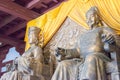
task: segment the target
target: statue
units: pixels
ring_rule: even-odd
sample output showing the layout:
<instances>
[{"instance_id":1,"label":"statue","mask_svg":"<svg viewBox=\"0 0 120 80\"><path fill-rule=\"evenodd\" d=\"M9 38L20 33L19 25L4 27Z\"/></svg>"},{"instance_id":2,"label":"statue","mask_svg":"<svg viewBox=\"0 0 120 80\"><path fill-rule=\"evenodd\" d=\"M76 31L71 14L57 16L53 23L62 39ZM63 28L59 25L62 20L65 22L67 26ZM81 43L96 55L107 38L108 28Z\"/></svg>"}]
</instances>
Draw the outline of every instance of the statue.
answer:
<instances>
[{"instance_id":1,"label":"statue","mask_svg":"<svg viewBox=\"0 0 120 80\"><path fill-rule=\"evenodd\" d=\"M23 55L15 60L15 64L19 65L18 66L18 71L19 71L24 75L29 75L36 76L41 78L41 80L44 80L43 76L42 78L42 73L43 59L44 61L42 49L39 45L39 41L38 36L39 38L40 29L36 27L31 27L30 26L28 35L30 47L27 51L26 50L23 54ZM41 40L43 40L42 38Z\"/></svg>"},{"instance_id":2,"label":"statue","mask_svg":"<svg viewBox=\"0 0 120 80\"><path fill-rule=\"evenodd\" d=\"M107 80L106 78L105 67L105 63L110 62L111 60L107 55L107 53L109 53L113 51L114 50L112 46L116 46L116 43L114 35L115 33L110 28L103 26L102 22L99 17L99 13L97 8L96 7L92 7L86 12L87 23L90 28L90 30L89 30L80 37L78 47L75 49L69 49L57 48L56 52L56 57L58 60L59 61L55 71L53 75L51 80Z\"/></svg>"},{"instance_id":3,"label":"statue","mask_svg":"<svg viewBox=\"0 0 120 80\"><path fill-rule=\"evenodd\" d=\"M11 64L7 64L5 65L6 69L6 73L5 73L1 76L0 80L8 80L11 75L12 71L11 70L12 65Z\"/></svg>"},{"instance_id":4,"label":"statue","mask_svg":"<svg viewBox=\"0 0 120 80\"><path fill-rule=\"evenodd\" d=\"M13 61L13 69L11 74L8 80L45 80L43 76L42 75L42 69L44 57L43 56L42 48L39 46L39 41L42 41L40 44L41 46L43 42L43 38L43 36L41 40L38 39L40 31L41 31L39 28L35 27L31 27L30 26L28 35L30 47L27 51L26 50L23 54L23 55L17 58ZM32 79L30 78L33 77Z\"/></svg>"}]
</instances>

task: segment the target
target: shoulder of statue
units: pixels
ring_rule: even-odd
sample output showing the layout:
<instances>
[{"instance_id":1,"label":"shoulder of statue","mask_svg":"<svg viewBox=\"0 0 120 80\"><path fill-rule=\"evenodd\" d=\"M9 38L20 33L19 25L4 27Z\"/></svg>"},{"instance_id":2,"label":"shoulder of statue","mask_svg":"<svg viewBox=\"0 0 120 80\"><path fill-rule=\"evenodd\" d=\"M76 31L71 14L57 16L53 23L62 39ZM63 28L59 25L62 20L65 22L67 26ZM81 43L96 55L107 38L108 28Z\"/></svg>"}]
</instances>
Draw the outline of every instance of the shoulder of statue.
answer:
<instances>
[{"instance_id":1,"label":"shoulder of statue","mask_svg":"<svg viewBox=\"0 0 120 80\"><path fill-rule=\"evenodd\" d=\"M111 28L109 27L105 27L104 26L103 31L111 34L116 35L115 31Z\"/></svg>"},{"instance_id":2,"label":"shoulder of statue","mask_svg":"<svg viewBox=\"0 0 120 80\"><path fill-rule=\"evenodd\" d=\"M111 31L112 30L113 32L113 29L108 26L103 26L103 29L106 30Z\"/></svg>"}]
</instances>

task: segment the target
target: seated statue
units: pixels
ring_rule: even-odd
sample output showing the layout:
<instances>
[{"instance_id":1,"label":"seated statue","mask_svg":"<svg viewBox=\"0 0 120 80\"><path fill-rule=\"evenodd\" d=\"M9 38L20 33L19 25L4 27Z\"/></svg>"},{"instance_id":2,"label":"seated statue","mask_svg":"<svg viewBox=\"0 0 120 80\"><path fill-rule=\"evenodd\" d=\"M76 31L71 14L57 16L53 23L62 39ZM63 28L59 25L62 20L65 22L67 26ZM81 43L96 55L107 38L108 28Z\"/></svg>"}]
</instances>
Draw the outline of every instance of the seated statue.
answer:
<instances>
[{"instance_id":1,"label":"seated statue","mask_svg":"<svg viewBox=\"0 0 120 80\"><path fill-rule=\"evenodd\" d=\"M55 71L53 75L51 80L107 80L106 78L105 67L105 63L110 62L111 60L107 55L107 53L109 53L113 51L114 50L112 46L117 46L116 43L114 35L115 33L110 28L103 26L102 22L99 17L99 12L97 8L96 7L92 7L86 12L87 23L90 28L91 29L82 34L79 40L78 40L79 42L78 47L75 49L69 49L57 48L56 52L56 57L58 60L59 61Z\"/></svg>"},{"instance_id":2,"label":"seated statue","mask_svg":"<svg viewBox=\"0 0 120 80\"><path fill-rule=\"evenodd\" d=\"M41 78L41 80L45 80L44 79L42 76L42 70L43 62L44 58L43 60L43 54L42 49L39 45L39 41L41 41L37 38L39 37L40 29L36 27L31 27L30 26L28 35L30 47L27 51L24 52L22 56L17 58L14 63L15 64L17 64L17 68L19 72L20 72L24 75L29 75L36 76Z\"/></svg>"},{"instance_id":3,"label":"seated statue","mask_svg":"<svg viewBox=\"0 0 120 80\"><path fill-rule=\"evenodd\" d=\"M23 55L17 58L13 61L13 66L11 71L9 72L10 74L9 78L6 76L7 79L2 79L1 77L1 80L45 80L43 76L42 75L42 69L44 57L43 56L42 48L41 49L40 45L42 46L43 44L43 37L41 37L42 39L38 39L40 31L40 29L36 27L31 27L30 26L28 35L30 46L30 48L26 51L23 53ZM9 73L4 73L7 74Z\"/></svg>"}]
</instances>

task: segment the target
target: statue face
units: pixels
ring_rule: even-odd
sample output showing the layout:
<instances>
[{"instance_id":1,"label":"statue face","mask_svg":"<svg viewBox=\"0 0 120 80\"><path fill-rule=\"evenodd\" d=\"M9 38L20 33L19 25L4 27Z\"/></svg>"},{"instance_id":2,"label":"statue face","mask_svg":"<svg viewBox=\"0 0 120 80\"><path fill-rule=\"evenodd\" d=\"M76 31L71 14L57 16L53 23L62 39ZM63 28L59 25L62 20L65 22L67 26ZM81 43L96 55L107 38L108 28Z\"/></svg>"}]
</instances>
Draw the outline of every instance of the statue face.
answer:
<instances>
[{"instance_id":1,"label":"statue face","mask_svg":"<svg viewBox=\"0 0 120 80\"><path fill-rule=\"evenodd\" d=\"M12 66L11 64L6 64L6 71L10 71Z\"/></svg>"},{"instance_id":2,"label":"statue face","mask_svg":"<svg viewBox=\"0 0 120 80\"><path fill-rule=\"evenodd\" d=\"M36 34L34 33L30 33L28 37L29 37L29 43L32 44L37 44L38 43L38 39Z\"/></svg>"},{"instance_id":3,"label":"statue face","mask_svg":"<svg viewBox=\"0 0 120 80\"><path fill-rule=\"evenodd\" d=\"M98 15L94 13L88 13L87 17L87 21L86 21L88 25L91 29L97 24L99 19L98 20Z\"/></svg>"}]
</instances>

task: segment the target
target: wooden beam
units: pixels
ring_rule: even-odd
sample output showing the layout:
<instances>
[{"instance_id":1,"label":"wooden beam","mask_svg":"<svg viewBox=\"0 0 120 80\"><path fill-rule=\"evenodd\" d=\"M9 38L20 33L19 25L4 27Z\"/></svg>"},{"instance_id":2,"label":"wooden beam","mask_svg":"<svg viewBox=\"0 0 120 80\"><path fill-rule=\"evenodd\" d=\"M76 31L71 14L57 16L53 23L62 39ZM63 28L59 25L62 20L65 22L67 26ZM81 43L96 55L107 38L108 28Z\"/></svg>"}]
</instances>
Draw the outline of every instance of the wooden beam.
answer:
<instances>
[{"instance_id":1,"label":"wooden beam","mask_svg":"<svg viewBox=\"0 0 120 80\"><path fill-rule=\"evenodd\" d=\"M30 2L29 2L26 7L27 8L31 9L37 6L38 9L39 7L40 6L41 6L45 8L48 8L48 5L47 5L40 0L34 0ZM40 5L40 4L41 4L42 5Z\"/></svg>"},{"instance_id":2,"label":"wooden beam","mask_svg":"<svg viewBox=\"0 0 120 80\"><path fill-rule=\"evenodd\" d=\"M10 17L7 17L0 22L0 28L1 28L12 21L18 17L12 16L8 16Z\"/></svg>"},{"instance_id":3,"label":"wooden beam","mask_svg":"<svg viewBox=\"0 0 120 80\"><path fill-rule=\"evenodd\" d=\"M0 48L6 45L5 43L2 43L2 45L0 45Z\"/></svg>"},{"instance_id":4,"label":"wooden beam","mask_svg":"<svg viewBox=\"0 0 120 80\"><path fill-rule=\"evenodd\" d=\"M0 48L0 56L1 54L2 53L4 52L2 51L6 51L10 48L14 46L8 45L7 44L5 45L4 46Z\"/></svg>"},{"instance_id":5,"label":"wooden beam","mask_svg":"<svg viewBox=\"0 0 120 80\"><path fill-rule=\"evenodd\" d=\"M22 22L24 23L19 23L19 24L5 31L5 34L8 35L9 35L23 28L25 28L26 24L26 22Z\"/></svg>"},{"instance_id":6,"label":"wooden beam","mask_svg":"<svg viewBox=\"0 0 120 80\"><path fill-rule=\"evenodd\" d=\"M6 55L9 51L9 49L7 49L1 52L0 53L1 57L0 55L0 60L1 62L4 58L5 60Z\"/></svg>"},{"instance_id":7,"label":"wooden beam","mask_svg":"<svg viewBox=\"0 0 120 80\"><path fill-rule=\"evenodd\" d=\"M1 28L12 21L18 17L14 16L11 16L9 17L8 17L4 19L0 22L0 28ZM31 9L37 5L42 1L40 0L35 0L31 1L31 2L27 4L26 8ZM9 1L11 0L7 0Z\"/></svg>"},{"instance_id":8,"label":"wooden beam","mask_svg":"<svg viewBox=\"0 0 120 80\"><path fill-rule=\"evenodd\" d=\"M15 3L10 1L0 0L0 10L6 12L15 16L19 17L28 21L32 19L36 18L41 15L33 11L19 5Z\"/></svg>"},{"instance_id":9,"label":"wooden beam","mask_svg":"<svg viewBox=\"0 0 120 80\"><path fill-rule=\"evenodd\" d=\"M58 0L52 0L53 2L58 3Z\"/></svg>"},{"instance_id":10,"label":"wooden beam","mask_svg":"<svg viewBox=\"0 0 120 80\"><path fill-rule=\"evenodd\" d=\"M40 4L41 2L41 0L33 0L27 4L26 7L26 8L31 9Z\"/></svg>"},{"instance_id":11,"label":"wooden beam","mask_svg":"<svg viewBox=\"0 0 120 80\"><path fill-rule=\"evenodd\" d=\"M49 8L47 7L49 6L43 3L41 3L41 6L45 8Z\"/></svg>"},{"instance_id":12,"label":"wooden beam","mask_svg":"<svg viewBox=\"0 0 120 80\"><path fill-rule=\"evenodd\" d=\"M59 1L59 3L52 7L48 7L50 8L41 13L42 14L43 14L53 9L58 6L63 2L67 0L62 0L64 1Z\"/></svg>"},{"instance_id":13,"label":"wooden beam","mask_svg":"<svg viewBox=\"0 0 120 80\"><path fill-rule=\"evenodd\" d=\"M25 36L25 32L22 32L15 37L19 39L24 37Z\"/></svg>"},{"instance_id":14,"label":"wooden beam","mask_svg":"<svg viewBox=\"0 0 120 80\"><path fill-rule=\"evenodd\" d=\"M0 42L8 44L16 47L16 46L20 46L18 47L23 48L25 44L25 42L21 40L17 40L13 38L9 37L5 35L0 34Z\"/></svg>"}]
</instances>

